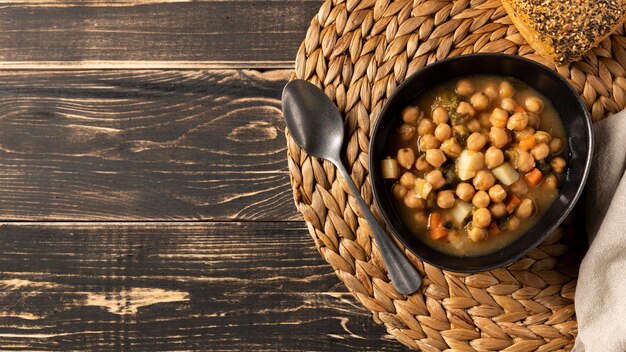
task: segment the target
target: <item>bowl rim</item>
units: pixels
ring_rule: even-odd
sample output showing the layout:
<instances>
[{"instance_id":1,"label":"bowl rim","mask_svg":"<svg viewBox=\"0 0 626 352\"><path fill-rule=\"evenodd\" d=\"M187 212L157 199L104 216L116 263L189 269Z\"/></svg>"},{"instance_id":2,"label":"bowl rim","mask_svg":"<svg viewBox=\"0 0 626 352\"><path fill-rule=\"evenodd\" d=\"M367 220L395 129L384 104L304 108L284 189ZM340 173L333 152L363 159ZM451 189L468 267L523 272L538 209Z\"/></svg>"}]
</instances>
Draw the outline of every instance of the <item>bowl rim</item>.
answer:
<instances>
[{"instance_id":1,"label":"bowl rim","mask_svg":"<svg viewBox=\"0 0 626 352\"><path fill-rule=\"evenodd\" d=\"M500 53L475 53L447 58L425 66L408 76L393 92L386 101L378 115L370 134L370 142L368 148L368 166L370 178L370 186L375 204L387 230L407 249L414 255L424 262L439 268L450 271L462 273L473 273L490 270L506 266L519 259L543 242L560 225L573 209L582 195L590 171L594 146L592 119L589 111L579 95L568 81L555 71L540 63L520 56ZM406 241L404 237L399 235L399 231L395 227L387 214L388 210L383 209L379 195L376 189L374 180L377 176L371 172L374 161L374 141L384 116L389 113L389 103L406 88L410 86L415 77L427 70L433 70L446 65L453 61L464 60L476 60L484 57L495 58L505 60L516 60L525 64L534 66L545 74L557 79L575 98L577 104L584 116L585 135L589 141L589 147L585 155L584 171L575 193L560 216L547 228L544 233L528 246L514 255L495 262L491 264L467 268L450 267L432 260L423 257L415 251L412 245ZM470 260L475 257L469 256L464 258ZM489 256L497 251L485 253ZM527 235L527 231L520 236Z\"/></svg>"}]
</instances>

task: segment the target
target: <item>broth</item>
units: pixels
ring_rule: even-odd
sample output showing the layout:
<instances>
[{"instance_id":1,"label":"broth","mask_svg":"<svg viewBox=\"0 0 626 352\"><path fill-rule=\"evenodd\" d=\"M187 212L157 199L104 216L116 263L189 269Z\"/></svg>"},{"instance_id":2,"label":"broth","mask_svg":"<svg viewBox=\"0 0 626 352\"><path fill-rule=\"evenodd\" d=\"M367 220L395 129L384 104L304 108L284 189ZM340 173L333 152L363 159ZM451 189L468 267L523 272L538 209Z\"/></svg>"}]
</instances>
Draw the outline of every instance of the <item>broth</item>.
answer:
<instances>
[{"instance_id":1,"label":"broth","mask_svg":"<svg viewBox=\"0 0 626 352\"><path fill-rule=\"evenodd\" d=\"M550 206L558 194L558 187L566 169L564 154L566 138L562 124L552 104L535 90L519 80L495 76L477 75L442 83L420 94L402 113L402 122L389 139L388 158L382 161L383 174L394 197L395 209L407 227L429 245L443 252L460 256L477 256L496 251L512 242L530 229Z\"/></svg>"}]
</instances>

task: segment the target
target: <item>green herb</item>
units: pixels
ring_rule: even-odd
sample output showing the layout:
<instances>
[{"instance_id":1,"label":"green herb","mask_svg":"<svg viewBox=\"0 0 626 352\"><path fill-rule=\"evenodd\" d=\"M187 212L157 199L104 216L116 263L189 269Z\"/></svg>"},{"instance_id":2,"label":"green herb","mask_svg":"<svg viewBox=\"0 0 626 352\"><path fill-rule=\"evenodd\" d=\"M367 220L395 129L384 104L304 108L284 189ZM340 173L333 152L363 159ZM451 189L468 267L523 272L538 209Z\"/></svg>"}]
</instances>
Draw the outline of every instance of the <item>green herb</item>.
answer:
<instances>
[{"instance_id":1,"label":"green herb","mask_svg":"<svg viewBox=\"0 0 626 352\"><path fill-rule=\"evenodd\" d=\"M449 112L449 116L453 126L456 126L465 124L466 121L465 116L460 114L455 111L451 112Z\"/></svg>"},{"instance_id":2,"label":"green herb","mask_svg":"<svg viewBox=\"0 0 626 352\"><path fill-rule=\"evenodd\" d=\"M447 91L440 94L436 96L433 103L431 107L433 109L439 106L443 107L450 112L456 111L457 108L460 101L460 96L452 92Z\"/></svg>"},{"instance_id":3,"label":"green herb","mask_svg":"<svg viewBox=\"0 0 626 352\"><path fill-rule=\"evenodd\" d=\"M443 173L445 180L444 188L447 189L456 189L456 187L460 181L457 176L455 172L452 168L452 163L450 159L445 163L450 163L447 169L445 169Z\"/></svg>"},{"instance_id":4,"label":"green herb","mask_svg":"<svg viewBox=\"0 0 626 352\"><path fill-rule=\"evenodd\" d=\"M544 176L552 171L552 167L551 166L546 160L548 158L541 160L536 163L536 167L541 171Z\"/></svg>"},{"instance_id":5,"label":"green herb","mask_svg":"<svg viewBox=\"0 0 626 352\"><path fill-rule=\"evenodd\" d=\"M447 158L444 163L440 166L440 168L444 174L450 171L449 169L453 166L454 162L453 159Z\"/></svg>"},{"instance_id":6,"label":"green herb","mask_svg":"<svg viewBox=\"0 0 626 352\"><path fill-rule=\"evenodd\" d=\"M496 223L501 230L504 231L506 230L506 225L508 221L513 215L514 214L509 214L499 219L495 219Z\"/></svg>"},{"instance_id":7,"label":"green herb","mask_svg":"<svg viewBox=\"0 0 626 352\"><path fill-rule=\"evenodd\" d=\"M460 133L455 131L454 137L461 146L465 148L466 144L468 136L467 134Z\"/></svg>"}]
</instances>

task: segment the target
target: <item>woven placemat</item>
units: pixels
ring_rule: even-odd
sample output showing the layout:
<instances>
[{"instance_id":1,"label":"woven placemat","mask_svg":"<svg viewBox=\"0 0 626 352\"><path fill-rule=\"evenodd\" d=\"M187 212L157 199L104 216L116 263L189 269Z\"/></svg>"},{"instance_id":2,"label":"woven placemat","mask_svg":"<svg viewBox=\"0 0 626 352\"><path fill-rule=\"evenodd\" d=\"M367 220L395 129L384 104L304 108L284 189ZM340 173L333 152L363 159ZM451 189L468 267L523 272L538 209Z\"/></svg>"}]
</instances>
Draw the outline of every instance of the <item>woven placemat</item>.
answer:
<instances>
[{"instance_id":1,"label":"woven placemat","mask_svg":"<svg viewBox=\"0 0 626 352\"><path fill-rule=\"evenodd\" d=\"M583 226L570 218L544 243L525 257L508 267L470 275L447 272L424 263L406 252L425 277L420 291L410 296L400 295L390 283L383 263L366 224L358 215L357 206L331 163L309 156L298 147L287 132L289 170L295 201L322 257L330 264L358 301L372 311L375 322L384 323L389 333L409 347L426 351L454 350L465 351L501 350L510 351L550 351L571 349L577 332L573 300L578 269L584 248ZM294 78L305 79L321 87L335 102L346 118L348 134L345 156L353 179L367 203L373 204L367 169L367 154L370 130L386 99L406 76L430 63L449 57L477 52L499 52L523 56L543 63L556 70L570 82L581 95L597 121L626 107L626 41L624 27L587 54L582 61L559 67L535 54L513 25L498 0L456 1L434 0L326 0L313 19L297 55Z\"/></svg>"}]
</instances>

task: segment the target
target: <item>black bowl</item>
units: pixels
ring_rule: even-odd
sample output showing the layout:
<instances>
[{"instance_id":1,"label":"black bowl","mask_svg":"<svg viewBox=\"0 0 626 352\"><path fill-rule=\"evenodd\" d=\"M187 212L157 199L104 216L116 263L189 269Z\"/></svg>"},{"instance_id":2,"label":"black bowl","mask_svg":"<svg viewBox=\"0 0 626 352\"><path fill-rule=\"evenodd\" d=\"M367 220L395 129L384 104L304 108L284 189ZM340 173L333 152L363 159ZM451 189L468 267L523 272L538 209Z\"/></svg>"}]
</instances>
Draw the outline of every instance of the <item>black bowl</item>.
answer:
<instances>
[{"instance_id":1,"label":"black bowl","mask_svg":"<svg viewBox=\"0 0 626 352\"><path fill-rule=\"evenodd\" d=\"M538 63L516 56L500 54L476 54L457 57L437 62L426 67L407 78L396 90L386 103L377 120L371 136L369 152L369 169L375 202L388 228L408 249L424 261L433 265L447 270L459 272L472 272L488 270L511 263L542 242L564 219L574 206L581 194L589 171L593 145L591 120L587 109L574 89L557 73ZM554 106L563 123L567 137L567 148L568 170L559 192L559 196L538 222L526 233L513 242L499 250L481 256L467 257L455 256L441 252L429 246L411 233L395 211L390 190L381 175L380 161L386 157L387 140L392 129L399 125L401 109L414 100L422 91L445 81L474 74L485 74L514 77L526 83L544 95Z\"/></svg>"}]
</instances>

